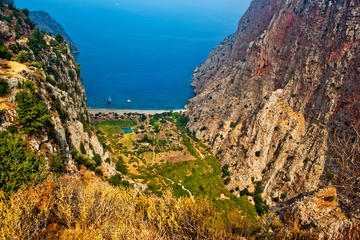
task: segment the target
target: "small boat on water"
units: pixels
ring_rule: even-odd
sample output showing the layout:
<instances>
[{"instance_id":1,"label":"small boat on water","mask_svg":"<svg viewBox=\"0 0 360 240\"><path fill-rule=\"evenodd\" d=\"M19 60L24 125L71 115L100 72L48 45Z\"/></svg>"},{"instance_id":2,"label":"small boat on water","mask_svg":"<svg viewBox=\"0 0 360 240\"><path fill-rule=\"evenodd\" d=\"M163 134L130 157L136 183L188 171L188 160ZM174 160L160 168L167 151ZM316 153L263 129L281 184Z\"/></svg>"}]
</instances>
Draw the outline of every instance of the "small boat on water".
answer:
<instances>
[{"instance_id":1,"label":"small boat on water","mask_svg":"<svg viewBox=\"0 0 360 240\"><path fill-rule=\"evenodd\" d=\"M107 102L109 106L112 102L112 100L110 96L109 97Z\"/></svg>"},{"instance_id":2,"label":"small boat on water","mask_svg":"<svg viewBox=\"0 0 360 240\"><path fill-rule=\"evenodd\" d=\"M127 103L130 103L133 102L129 99L127 99Z\"/></svg>"}]
</instances>

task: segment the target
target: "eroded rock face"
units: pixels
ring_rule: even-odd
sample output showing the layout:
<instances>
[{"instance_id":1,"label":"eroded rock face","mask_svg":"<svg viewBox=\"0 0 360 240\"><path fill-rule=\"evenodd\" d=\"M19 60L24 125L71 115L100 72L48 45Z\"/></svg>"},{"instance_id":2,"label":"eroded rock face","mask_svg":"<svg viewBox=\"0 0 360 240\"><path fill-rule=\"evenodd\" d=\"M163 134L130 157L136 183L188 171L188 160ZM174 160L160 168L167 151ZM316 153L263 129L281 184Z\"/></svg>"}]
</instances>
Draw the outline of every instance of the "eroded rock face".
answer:
<instances>
[{"instance_id":1,"label":"eroded rock face","mask_svg":"<svg viewBox=\"0 0 360 240\"><path fill-rule=\"evenodd\" d=\"M265 191L264 196L273 207L279 204L272 199L279 199L282 203L303 196L315 196L318 191L331 185L338 186L336 200L341 211L349 218L358 218L359 201L360 197L357 193L349 195L344 192L355 192L350 183L359 182L359 171L344 170L350 167L359 170L360 155L353 154L352 160L347 160L346 167L339 160L340 156L334 149L334 144L345 137L355 144L356 132L360 130L360 3L356 0L343 1L321 0L298 1L294 0L254 0L249 9L240 21L238 31L219 45L209 56L208 60L195 70L193 84L197 94L187 105L188 114L190 119L188 126L200 138L206 141L218 155L222 163L230 165L231 178L230 189L252 187L254 181L262 181ZM318 226L333 228L334 225L319 223L325 219L313 223ZM344 185L344 175L351 176Z\"/></svg>"}]
</instances>

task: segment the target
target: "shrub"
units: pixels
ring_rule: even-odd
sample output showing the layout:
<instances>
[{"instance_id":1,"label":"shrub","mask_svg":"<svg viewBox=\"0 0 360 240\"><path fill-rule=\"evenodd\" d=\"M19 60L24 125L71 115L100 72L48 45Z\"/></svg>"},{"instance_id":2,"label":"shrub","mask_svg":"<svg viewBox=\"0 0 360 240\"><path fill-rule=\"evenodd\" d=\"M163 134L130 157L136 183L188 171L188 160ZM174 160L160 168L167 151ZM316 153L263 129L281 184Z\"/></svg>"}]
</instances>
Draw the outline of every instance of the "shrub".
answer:
<instances>
[{"instance_id":1,"label":"shrub","mask_svg":"<svg viewBox=\"0 0 360 240\"><path fill-rule=\"evenodd\" d=\"M260 151L256 151L255 154L256 157L260 157L261 153Z\"/></svg>"},{"instance_id":2,"label":"shrub","mask_svg":"<svg viewBox=\"0 0 360 240\"><path fill-rule=\"evenodd\" d=\"M122 178L123 177L119 174L117 174L113 176L109 179L109 183L115 186L121 186Z\"/></svg>"},{"instance_id":3,"label":"shrub","mask_svg":"<svg viewBox=\"0 0 360 240\"><path fill-rule=\"evenodd\" d=\"M5 114L4 110L0 110L0 126L3 122L3 118Z\"/></svg>"},{"instance_id":4,"label":"shrub","mask_svg":"<svg viewBox=\"0 0 360 240\"><path fill-rule=\"evenodd\" d=\"M227 185L231 182L231 178L229 177L225 179L224 184Z\"/></svg>"},{"instance_id":5,"label":"shrub","mask_svg":"<svg viewBox=\"0 0 360 240\"><path fill-rule=\"evenodd\" d=\"M231 122L230 126L231 128L235 128L236 126L236 122Z\"/></svg>"},{"instance_id":6,"label":"shrub","mask_svg":"<svg viewBox=\"0 0 360 240\"><path fill-rule=\"evenodd\" d=\"M26 148L26 143L21 139L20 135L11 133L9 131L5 131L0 134L0 192L3 191L6 193L12 192L18 189L21 185L26 184L42 179L43 162L41 159L37 158L33 152Z\"/></svg>"},{"instance_id":7,"label":"shrub","mask_svg":"<svg viewBox=\"0 0 360 240\"><path fill-rule=\"evenodd\" d=\"M21 63L28 62L30 57L30 53L29 52L25 50L21 50L18 54L16 58L15 57L15 61L16 61Z\"/></svg>"},{"instance_id":8,"label":"shrub","mask_svg":"<svg viewBox=\"0 0 360 240\"><path fill-rule=\"evenodd\" d=\"M128 171L126 164L121 156L117 159L119 160L116 163L116 167L115 165L116 170L125 175L129 172Z\"/></svg>"},{"instance_id":9,"label":"shrub","mask_svg":"<svg viewBox=\"0 0 360 240\"><path fill-rule=\"evenodd\" d=\"M95 154L93 158L91 158L95 161L96 165L97 166L101 165L102 159L101 161L101 156L99 154Z\"/></svg>"},{"instance_id":10,"label":"shrub","mask_svg":"<svg viewBox=\"0 0 360 240\"><path fill-rule=\"evenodd\" d=\"M61 155L57 154L55 154L51 156L49 160L49 168L51 172L57 173L61 173L65 171L65 166L64 159Z\"/></svg>"},{"instance_id":11,"label":"shrub","mask_svg":"<svg viewBox=\"0 0 360 240\"><path fill-rule=\"evenodd\" d=\"M49 76L46 76L46 81L52 85L54 86L58 85L56 84L58 83Z\"/></svg>"},{"instance_id":12,"label":"shrub","mask_svg":"<svg viewBox=\"0 0 360 240\"><path fill-rule=\"evenodd\" d=\"M262 182L260 181L256 183L255 191L253 197L253 199L255 203L255 208L259 215L261 216L269 211L269 207L266 202L262 198L263 189L262 184Z\"/></svg>"},{"instance_id":13,"label":"shrub","mask_svg":"<svg viewBox=\"0 0 360 240\"><path fill-rule=\"evenodd\" d=\"M7 48L0 39L0 58L10 60L12 56L12 55L8 50Z\"/></svg>"},{"instance_id":14,"label":"shrub","mask_svg":"<svg viewBox=\"0 0 360 240\"><path fill-rule=\"evenodd\" d=\"M82 141L80 143L80 150L82 154L86 154L86 150L84 145Z\"/></svg>"},{"instance_id":15,"label":"shrub","mask_svg":"<svg viewBox=\"0 0 360 240\"><path fill-rule=\"evenodd\" d=\"M58 33L55 37L56 41L60 43L63 43L64 42L64 38L59 34Z\"/></svg>"},{"instance_id":16,"label":"shrub","mask_svg":"<svg viewBox=\"0 0 360 240\"><path fill-rule=\"evenodd\" d=\"M34 30L31 37L28 38L28 44L29 48L33 51L35 55L38 55L42 49L46 48L46 42L44 39L44 33L43 33L39 30Z\"/></svg>"},{"instance_id":17,"label":"shrub","mask_svg":"<svg viewBox=\"0 0 360 240\"><path fill-rule=\"evenodd\" d=\"M92 159L91 159L86 155L79 153L76 149L72 149L71 151L75 162L79 165L83 165L87 167L87 168L91 170L95 170L96 166L96 162Z\"/></svg>"},{"instance_id":18,"label":"shrub","mask_svg":"<svg viewBox=\"0 0 360 240\"><path fill-rule=\"evenodd\" d=\"M43 67L41 64L41 63L34 61L36 62L31 62L29 65L33 67L35 67L39 69L42 69Z\"/></svg>"},{"instance_id":19,"label":"shrub","mask_svg":"<svg viewBox=\"0 0 360 240\"><path fill-rule=\"evenodd\" d=\"M222 169L222 178L224 178L230 176L229 168L229 164L225 164Z\"/></svg>"},{"instance_id":20,"label":"shrub","mask_svg":"<svg viewBox=\"0 0 360 240\"><path fill-rule=\"evenodd\" d=\"M99 176L103 176L103 173L101 168L99 167L97 167L94 172L95 172L95 174Z\"/></svg>"},{"instance_id":21,"label":"shrub","mask_svg":"<svg viewBox=\"0 0 360 240\"><path fill-rule=\"evenodd\" d=\"M240 191L240 196L252 196L253 194L249 192L248 188L244 188L244 189Z\"/></svg>"},{"instance_id":22,"label":"shrub","mask_svg":"<svg viewBox=\"0 0 360 240\"><path fill-rule=\"evenodd\" d=\"M55 47L57 47L59 44L59 42L53 39L51 39L49 43L50 43L50 46Z\"/></svg>"},{"instance_id":23,"label":"shrub","mask_svg":"<svg viewBox=\"0 0 360 240\"><path fill-rule=\"evenodd\" d=\"M10 89L7 81L3 79L0 78L0 97L3 97L9 94L10 93Z\"/></svg>"},{"instance_id":24,"label":"shrub","mask_svg":"<svg viewBox=\"0 0 360 240\"><path fill-rule=\"evenodd\" d=\"M27 133L32 133L37 131L41 128L50 125L50 115L47 114L47 106L42 102L41 98L29 89L25 89L20 91L16 96L16 102L18 106L18 110L17 111L18 115L17 120L22 125L22 129Z\"/></svg>"}]
</instances>

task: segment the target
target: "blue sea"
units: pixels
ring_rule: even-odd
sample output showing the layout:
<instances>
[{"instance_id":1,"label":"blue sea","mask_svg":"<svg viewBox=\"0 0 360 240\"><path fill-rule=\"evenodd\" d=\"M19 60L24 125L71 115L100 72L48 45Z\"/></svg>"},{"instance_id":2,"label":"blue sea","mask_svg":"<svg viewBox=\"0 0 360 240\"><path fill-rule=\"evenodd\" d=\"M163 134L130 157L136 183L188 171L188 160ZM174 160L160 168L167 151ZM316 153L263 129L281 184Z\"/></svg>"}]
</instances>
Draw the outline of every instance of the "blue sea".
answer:
<instances>
[{"instance_id":1,"label":"blue sea","mask_svg":"<svg viewBox=\"0 0 360 240\"><path fill-rule=\"evenodd\" d=\"M14 0L17 7L32 10L44 10L51 14L63 27L81 51L76 60L81 64L82 78L86 89L89 108L104 109L172 110L181 109L193 95L193 90L190 85L192 81L192 73L196 66L205 61L210 51L228 35L236 31L238 21L249 6L250 0L103 0ZM108 106L107 102L109 95L112 99L112 104ZM127 99L131 99L131 103L127 103Z\"/></svg>"}]
</instances>

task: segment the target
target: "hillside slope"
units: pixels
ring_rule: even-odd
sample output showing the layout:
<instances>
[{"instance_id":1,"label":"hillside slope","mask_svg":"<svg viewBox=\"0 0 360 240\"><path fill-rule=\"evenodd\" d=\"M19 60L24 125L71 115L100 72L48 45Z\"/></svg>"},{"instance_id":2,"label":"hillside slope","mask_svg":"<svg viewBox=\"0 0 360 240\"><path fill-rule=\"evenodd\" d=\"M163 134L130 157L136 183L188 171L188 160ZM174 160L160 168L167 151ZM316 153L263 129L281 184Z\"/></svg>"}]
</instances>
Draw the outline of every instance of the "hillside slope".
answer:
<instances>
[{"instance_id":1,"label":"hillside slope","mask_svg":"<svg viewBox=\"0 0 360 240\"><path fill-rule=\"evenodd\" d=\"M360 64L360 3L356 0L342 1L326 0L287 1L279 0L255 0L240 21L237 32L226 39L211 52L207 60L195 70L193 86L197 95L188 103L187 108L190 121L187 125L197 136L209 144L224 164L230 164L231 180L230 189L253 189L255 181L261 181L265 187L264 196L275 210L283 216L293 216L291 221L298 221L300 226L307 228L314 227L321 229L329 236L337 234L340 226L353 220L359 219L360 201L359 189L360 151L359 145L360 117Z\"/></svg>"},{"instance_id":2,"label":"hillside slope","mask_svg":"<svg viewBox=\"0 0 360 240\"><path fill-rule=\"evenodd\" d=\"M40 29L41 30L50 35L55 36L58 34L60 34L70 46L71 50L74 53L72 54L76 54L80 53L79 49L77 47L65 31L63 27L53 18L50 15L50 14L44 11L31 11L29 14L29 18L36 24L36 28Z\"/></svg>"},{"instance_id":3,"label":"hillside slope","mask_svg":"<svg viewBox=\"0 0 360 240\"><path fill-rule=\"evenodd\" d=\"M0 9L0 76L1 80L0 115L0 131L8 129L15 129L20 132L25 141L36 154L47 160L54 154L59 154L64 158L68 172L77 171L73 158L75 153L70 150L75 149L91 157L97 154L104 160L108 157L92 129L87 111L85 90L81 80L80 71L68 46L61 38L57 40L34 29L34 25L28 17L26 10L21 10L1 4ZM108 163L102 162L104 166Z\"/></svg>"}]
</instances>

